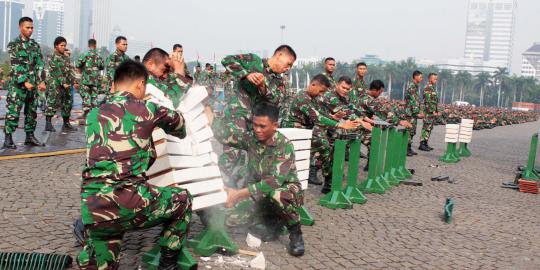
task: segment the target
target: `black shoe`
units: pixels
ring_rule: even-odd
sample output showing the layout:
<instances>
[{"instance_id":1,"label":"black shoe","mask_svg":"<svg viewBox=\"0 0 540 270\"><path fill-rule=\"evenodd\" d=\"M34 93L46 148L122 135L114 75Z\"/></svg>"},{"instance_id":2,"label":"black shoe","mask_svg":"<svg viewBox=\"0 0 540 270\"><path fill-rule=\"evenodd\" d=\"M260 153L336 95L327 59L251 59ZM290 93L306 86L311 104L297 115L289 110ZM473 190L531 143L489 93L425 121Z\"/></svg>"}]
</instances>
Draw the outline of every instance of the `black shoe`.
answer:
<instances>
[{"instance_id":1,"label":"black shoe","mask_svg":"<svg viewBox=\"0 0 540 270\"><path fill-rule=\"evenodd\" d=\"M46 122L45 131L54 132L56 132L56 129L53 127L52 122L52 117L50 116L46 116Z\"/></svg>"},{"instance_id":2,"label":"black shoe","mask_svg":"<svg viewBox=\"0 0 540 270\"><path fill-rule=\"evenodd\" d=\"M73 232L74 236L78 243L82 246L85 240L84 233L84 225L82 221L82 218L77 218L79 219L76 219L73 225Z\"/></svg>"},{"instance_id":3,"label":"black shoe","mask_svg":"<svg viewBox=\"0 0 540 270\"><path fill-rule=\"evenodd\" d=\"M289 249L288 251L290 255L297 257L301 256L304 254L305 250L304 242L301 229L300 224L296 224L288 227L289 233L289 237L290 241L289 245Z\"/></svg>"},{"instance_id":4,"label":"black shoe","mask_svg":"<svg viewBox=\"0 0 540 270\"><path fill-rule=\"evenodd\" d=\"M322 181L317 177L317 173L318 169L316 166L310 166L309 171L309 175L308 182L309 184L320 185L322 184Z\"/></svg>"},{"instance_id":5,"label":"black shoe","mask_svg":"<svg viewBox=\"0 0 540 270\"><path fill-rule=\"evenodd\" d=\"M421 140L420 145L418 149L422 151L430 151L430 150L427 144L427 141L422 141Z\"/></svg>"},{"instance_id":6,"label":"black shoe","mask_svg":"<svg viewBox=\"0 0 540 270\"><path fill-rule=\"evenodd\" d=\"M364 172L368 172L369 168L369 159L367 159L367 162L363 169Z\"/></svg>"},{"instance_id":7,"label":"black shoe","mask_svg":"<svg viewBox=\"0 0 540 270\"><path fill-rule=\"evenodd\" d=\"M45 144L40 142L34 135L33 132L31 132L26 134L26 138L24 144L30 146L45 146Z\"/></svg>"},{"instance_id":8,"label":"black shoe","mask_svg":"<svg viewBox=\"0 0 540 270\"><path fill-rule=\"evenodd\" d=\"M158 270L179 270L178 263L177 263L180 252L181 251L174 251L167 248L161 248L161 253L158 268Z\"/></svg>"},{"instance_id":9,"label":"black shoe","mask_svg":"<svg viewBox=\"0 0 540 270\"><path fill-rule=\"evenodd\" d=\"M430 151L434 150L434 148L428 145L426 141L426 144L429 150Z\"/></svg>"},{"instance_id":10,"label":"black shoe","mask_svg":"<svg viewBox=\"0 0 540 270\"><path fill-rule=\"evenodd\" d=\"M62 132L72 132L77 131L77 128L74 127L70 124L69 117L67 118L63 118L63 123Z\"/></svg>"},{"instance_id":11,"label":"black shoe","mask_svg":"<svg viewBox=\"0 0 540 270\"><path fill-rule=\"evenodd\" d=\"M330 176L325 176L324 183L322 188L321 193L326 194L330 192L331 191L332 177Z\"/></svg>"},{"instance_id":12,"label":"black shoe","mask_svg":"<svg viewBox=\"0 0 540 270\"><path fill-rule=\"evenodd\" d=\"M407 156L413 156L418 154L412 150L411 144L409 144L407 150Z\"/></svg>"},{"instance_id":13,"label":"black shoe","mask_svg":"<svg viewBox=\"0 0 540 270\"><path fill-rule=\"evenodd\" d=\"M5 140L3 145L3 149L16 149L16 146L13 141L12 136L11 134L5 134Z\"/></svg>"}]
</instances>

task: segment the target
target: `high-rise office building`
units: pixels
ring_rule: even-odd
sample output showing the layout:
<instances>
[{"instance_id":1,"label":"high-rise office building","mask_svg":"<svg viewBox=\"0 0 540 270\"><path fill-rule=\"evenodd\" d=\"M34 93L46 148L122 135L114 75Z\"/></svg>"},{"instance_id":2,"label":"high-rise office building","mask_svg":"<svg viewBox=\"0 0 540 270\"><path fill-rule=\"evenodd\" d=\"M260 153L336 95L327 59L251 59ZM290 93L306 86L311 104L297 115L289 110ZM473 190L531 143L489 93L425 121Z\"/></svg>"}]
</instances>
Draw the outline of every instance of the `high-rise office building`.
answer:
<instances>
[{"instance_id":1,"label":"high-rise office building","mask_svg":"<svg viewBox=\"0 0 540 270\"><path fill-rule=\"evenodd\" d=\"M53 48L53 44L56 37L63 36L64 26L64 4L63 0L43 0L41 1L35 1L33 6L34 22L34 31L33 38L39 43Z\"/></svg>"},{"instance_id":2,"label":"high-rise office building","mask_svg":"<svg viewBox=\"0 0 540 270\"><path fill-rule=\"evenodd\" d=\"M469 0L468 10L466 34L464 58L468 59L477 60L494 63L498 66L510 69L514 37L515 19L517 4L517 0Z\"/></svg>"},{"instance_id":3,"label":"high-rise office building","mask_svg":"<svg viewBox=\"0 0 540 270\"><path fill-rule=\"evenodd\" d=\"M84 51L87 46L87 40L93 37L91 30L92 28L92 18L93 0L75 0L80 2L79 7L79 27L78 32L79 36L78 45L80 49ZM101 42L97 45L100 46Z\"/></svg>"},{"instance_id":4,"label":"high-rise office building","mask_svg":"<svg viewBox=\"0 0 540 270\"><path fill-rule=\"evenodd\" d=\"M6 51L7 46L10 41L16 38L19 33L18 26L18 22L22 15L24 7L24 4L18 1L12 0L0 0L0 35L1 41L0 39L1 50Z\"/></svg>"},{"instance_id":5,"label":"high-rise office building","mask_svg":"<svg viewBox=\"0 0 540 270\"><path fill-rule=\"evenodd\" d=\"M110 43L111 27L112 0L92 0L91 25L91 31L90 36L96 39L99 47L106 47Z\"/></svg>"},{"instance_id":6,"label":"high-rise office building","mask_svg":"<svg viewBox=\"0 0 540 270\"><path fill-rule=\"evenodd\" d=\"M527 77L532 77L540 81L540 42L535 43L528 49L522 54L522 60L521 75Z\"/></svg>"}]
</instances>

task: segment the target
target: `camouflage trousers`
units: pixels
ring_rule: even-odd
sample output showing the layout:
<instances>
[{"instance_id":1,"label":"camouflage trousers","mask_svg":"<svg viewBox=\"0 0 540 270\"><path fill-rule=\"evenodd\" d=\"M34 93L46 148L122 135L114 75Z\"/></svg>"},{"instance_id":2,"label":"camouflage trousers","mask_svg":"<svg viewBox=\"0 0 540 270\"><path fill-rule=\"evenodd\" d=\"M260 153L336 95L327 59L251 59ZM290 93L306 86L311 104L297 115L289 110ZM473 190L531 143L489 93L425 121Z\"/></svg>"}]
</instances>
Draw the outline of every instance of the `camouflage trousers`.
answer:
<instances>
[{"instance_id":1,"label":"camouflage trousers","mask_svg":"<svg viewBox=\"0 0 540 270\"><path fill-rule=\"evenodd\" d=\"M434 115L428 115L426 114L423 120L421 135L421 140L424 141L428 141L430 137L436 118Z\"/></svg>"},{"instance_id":2,"label":"camouflage trousers","mask_svg":"<svg viewBox=\"0 0 540 270\"><path fill-rule=\"evenodd\" d=\"M55 115L58 109L60 109L61 113L62 118L70 117L71 113L71 110L73 106L73 102L72 95L70 89L65 89L64 86L51 84L48 87L46 94L46 109L43 115L51 117Z\"/></svg>"},{"instance_id":3,"label":"camouflage trousers","mask_svg":"<svg viewBox=\"0 0 540 270\"><path fill-rule=\"evenodd\" d=\"M17 128L19 121L19 115L22 108L24 105L24 112L25 116L24 129L26 133L34 132L36 127L37 109L38 102L36 90L28 90L24 88L19 88L13 85L9 86L6 101L6 114L4 130L5 134L12 134Z\"/></svg>"},{"instance_id":4,"label":"camouflage trousers","mask_svg":"<svg viewBox=\"0 0 540 270\"><path fill-rule=\"evenodd\" d=\"M92 85L86 85L82 84L79 93L82 99L83 111L86 114L93 108L97 107L98 103L97 98L100 90L99 90L98 86Z\"/></svg>"},{"instance_id":5,"label":"camouflage trousers","mask_svg":"<svg viewBox=\"0 0 540 270\"><path fill-rule=\"evenodd\" d=\"M325 130L321 127L315 126L313 130L313 136L311 140L310 166L315 166L318 170L322 170L323 176L331 176L333 147L330 142Z\"/></svg>"},{"instance_id":6,"label":"camouflage trousers","mask_svg":"<svg viewBox=\"0 0 540 270\"><path fill-rule=\"evenodd\" d=\"M126 231L153 227L162 224L163 228L158 245L174 250L179 250L185 246L191 217L191 210L192 198L188 191L178 187L159 187L146 183L136 183L127 182L116 186L100 183L93 183L83 186L81 195L82 199L81 206L82 219L85 226L85 241L77 261L82 270L107 269L118 269L123 236Z\"/></svg>"},{"instance_id":7,"label":"camouflage trousers","mask_svg":"<svg viewBox=\"0 0 540 270\"><path fill-rule=\"evenodd\" d=\"M417 118L413 117L412 117L407 120L411 123L412 127L408 129L409 133L409 144L412 144L414 136L416 135L417 127Z\"/></svg>"}]
</instances>

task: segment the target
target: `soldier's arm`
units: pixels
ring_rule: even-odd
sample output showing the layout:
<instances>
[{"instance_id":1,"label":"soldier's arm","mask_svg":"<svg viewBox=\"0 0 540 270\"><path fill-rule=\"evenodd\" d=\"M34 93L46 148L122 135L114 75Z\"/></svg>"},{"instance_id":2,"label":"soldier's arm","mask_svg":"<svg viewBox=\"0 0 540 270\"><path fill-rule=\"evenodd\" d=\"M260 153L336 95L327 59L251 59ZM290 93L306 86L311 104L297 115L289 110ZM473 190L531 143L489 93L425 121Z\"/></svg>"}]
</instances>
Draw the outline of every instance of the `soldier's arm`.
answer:
<instances>
[{"instance_id":1,"label":"soldier's arm","mask_svg":"<svg viewBox=\"0 0 540 270\"><path fill-rule=\"evenodd\" d=\"M40 80L36 83L44 83L46 79L44 70L45 68L45 66L43 62L43 56L39 45L37 45L37 51L36 62L35 71L38 77L38 80Z\"/></svg>"},{"instance_id":2,"label":"soldier's arm","mask_svg":"<svg viewBox=\"0 0 540 270\"><path fill-rule=\"evenodd\" d=\"M80 73L81 73L83 68L84 68L86 61L86 55L84 54L80 56L75 65L75 66L79 72Z\"/></svg>"},{"instance_id":3,"label":"soldier's arm","mask_svg":"<svg viewBox=\"0 0 540 270\"><path fill-rule=\"evenodd\" d=\"M330 127L336 127L340 124L338 122L329 118L325 116L319 112L312 106L305 104L300 109L302 112L319 125L321 126Z\"/></svg>"},{"instance_id":4,"label":"soldier's arm","mask_svg":"<svg viewBox=\"0 0 540 270\"><path fill-rule=\"evenodd\" d=\"M147 102L147 106L149 107L150 111L155 111L153 120L156 126L161 128L168 134L180 138L184 138L186 135L186 131L184 121L182 114L151 102Z\"/></svg>"},{"instance_id":5,"label":"soldier's arm","mask_svg":"<svg viewBox=\"0 0 540 270\"><path fill-rule=\"evenodd\" d=\"M272 196L274 190L281 187L284 183L297 181L297 174L295 162L294 148L292 144L289 142L282 146L278 146L274 154L275 158L269 170L266 170L270 173L266 175L262 175L261 180L253 184L248 185L248 189L251 196L254 200L257 200L266 197Z\"/></svg>"},{"instance_id":6,"label":"soldier's arm","mask_svg":"<svg viewBox=\"0 0 540 270\"><path fill-rule=\"evenodd\" d=\"M99 70L104 70L105 67L103 58L102 57L98 55L96 59L97 59L96 62L97 65Z\"/></svg>"},{"instance_id":7,"label":"soldier's arm","mask_svg":"<svg viewBox=\"0 0 540 270\"><path fill-rule=\"evenodd\" d=\"M245 77L249 74L255 72L262 72L262 59L254 54L241 54L237 55L230 55L225 57L221 62L225 69L229 71L232 76L239 80Z\"/></svg>"},{"instance_id":8,"label":"soldier's arm","mask_svg":"<svg viewBox=\"0 0 540 270\"><path fill-rule=\"evenodd\" d=\"M11 42L13 43L9 43L7 50L10 58L10 62L12 73L13 79L20 85L30 80L27 75L29 71L29 67L26 63L27 59L27 56L18 54L18 48L16 43Z\"/></svg>"},{"instance_id":9,"label":"soldier's arm","mask_svg":"<svg viewBox=\"0 0 540 270\"><path fill-rule=\"evenodd\" d=\"M251 138L250 136L251 132L243 132L243 130L238 128L234 122L229 122L225 123L224 119L219 117L215 117L212 124L212 129L214 136L221 144L226 145L245 150L248 150L248 145Z\"/></svg>"}]
</instances>

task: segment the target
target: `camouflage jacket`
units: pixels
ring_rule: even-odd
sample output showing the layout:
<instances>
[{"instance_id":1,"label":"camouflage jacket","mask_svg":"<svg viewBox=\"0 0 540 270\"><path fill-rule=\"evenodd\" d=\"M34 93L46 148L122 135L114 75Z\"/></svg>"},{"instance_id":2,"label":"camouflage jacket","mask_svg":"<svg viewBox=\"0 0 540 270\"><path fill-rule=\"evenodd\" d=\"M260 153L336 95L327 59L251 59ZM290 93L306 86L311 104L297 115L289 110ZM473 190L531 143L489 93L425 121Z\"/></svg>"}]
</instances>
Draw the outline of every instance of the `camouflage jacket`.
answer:
<instances>
[{"instance_id":1,"label":"camouflage jacket","mask_svg":"<svg viewBox=\"0 0 540 270\"><path fill-rule=\"evenodd\" d=\"M420 105L421 107L418 91L418 85L413 82L411 82L406 90L405 99L407 113L409 117L417 118L417 115L420 113L421 109Z\"/></svg>"},{"instance_id":2,"label":"camouflage jacket","mask_svg":"<svg viewBox=\"0 0 540 270\"><path fill-rule=\"evenodd\" d=\"M329 89L327 90L331 90L335 89L336 85L336 82L332 74L328 74L327 72L323 72L322 75L324 75L329 80L331 85Z\"/></svg>"},{"instance_id":3,"label":"camouflage jacket","mask_svg":"<svg viewBox=\"0 0 540 270\"><path fill-rule=\"evenodd\" d=\"M218 79L217 75L218 76L215 72L211 72L204 70L206 71L202 71L199 78L198 84L206 87L213 91L214 90L216 85L216 82Z\"/></svg>"},{"instance_id":4,"label":"camouflage jacket","mask_svg":"<svg viewBox=\"0 0 540 270\"><path fill-rule=\"evenodd\" d=\"M111 82L113 81L116 68L123 62L129 60L129 57L124 53L122 53L117 50L111 54L107 57L105 62L106 70L106 80L109 85L113 83Z\"/></svg>"},{"instance_id":5,"label":"camouflage jacket","mask_svg":"<svg viewBox=\"0 0 540 270\"><path fill-rule=\"evenodd\" d=\"M424 112L431 115L438 112L438 99L435 87L435 85L433 85L429 84L424 90L423 97L424 108Z\"/></svg>"},{"instance_id":6,"label":"camouflage jacket","mask_svg":"<svg viewBox=\"0 0 540 270\"><path fill-rule=\"evenodd\" d=\"M234 91L244 91L248 95L250 103L252 106L257 102L264 100L268 101L278 107L283 98L285 86L284 87L282 76L272 71L266 59L262 59L258 56L254 54L241 54L239 55L232 55L225 57L222 61L223 66L229 71L234 80ZM256 86L246 79L247 75L255 72L264 74L264 79L265 91L262 91Z\"/></svg>"},{"instance_id":7,"label":"camouflage jacket","mask_svg":"<svg viewBox=\"0 0 540 270\"><path fill-rule=\"evenodd\" d=\"M272 196L275 189L285 186L290 183L299 183L295 162L294 148L291 142L280 133L276 132L268 145L259 142L252 131L246 132L241 132L241 130L230 128L230 125L225 125L220 118L214 121L215 138L227 145L241 149L246 150L248 154L247 174L248 184L248 189L253 199L258 200L264 197Z\"/></svg>"},{"instance_id":8,"label":"camouflage jacket","mask_svg":"<svg viewBox=\"0 0 540 270\"><path fill-rule=\"evenodd\" d=\"M353 81L353 85L352 89L350 93L351 97L354 98L358 99L362 96L363 96L366 91L367 91L369 86L368 85L364 78L360 78L358 75Z\"/></svg>"},{"instance_id":9,"label":"camouflage jacket","mask_svg":"<svg viewBox=\"0 0 540 270\"><path fill-rule=\"evenodd\" d=\"M367 116L371 118L375 116L387 122L397 124L398 122L406 117L402 111L398 107L398 106L385 101L379 98L375 98L370 95L365 91L359 100L359 104L365 112Z\"/></svg>"},{"instance_id":10,"label":"camouflage jacket","mask_svg":"<svg viewBox=\"0 0 540 270\"><path fill-rule=\"evenodd\" d=\"M181 99L191 86L189 79L184 76L179 75L173 72L167 75L167 78L159 79L154 76L150 74L147 83L151 84L161 90L165 95L167 97L172 101L174 108L178 107L179 103L180 103Z\"/></svg>"},{"instance_id":11,"label":"camouflage jacket","mask_svg":"<svg viewBox=\"0 0 540 270\"><path fill-rule=\"evenodd\" d=\"M47 85L51 90L55 87L63 87L63 85L71 85L76 83L76 78L74 69L69 58L70 57L53 52L53 55L48 56L48 60L46 72L47 76Z\"/></svg>"},{"instance_id":12,"label":"camouflage jacket","mask_svg":"<svg viewBox=\"0 0 540 270\"><path fill-rule=\"evenodd\" d=\"M97 185L120 186L127 183L137 183L146 180L145 173L155 160L156 154L152 141L152 133L155 127L160 127L168 134L182 138L186 136L183 116L176 112L144 100L137 100L131 93L116 91L108 102L91 110L87 117L86 139L87 143L87 160L82 173L83 182L82 189L91 189Z\"/></svg>"},{"instance_id":13,"label":"camouflage jacket","mask_svg":"<svg viewBox=\"0 0 540 270\"><path fill-rule=\"evenodd\" d=\"M313 129L315 125L323 126L336 127L339 123L327 117L320 113L320 109L316 100L313 98L304 90L297 94L295 98L292 100L288 114L285 118L282 125L284 127L292 128Z\"/></svg>"},{"instance_id":14,"label":"camouflage jacket","mask_svg":"<svg viewBox=\"0 0 540 270\"><path fill-rule=\"evenodd\" d=\"M350 96L344 97L339 96L335 90L331 90L326 92L318 101L321 109L321 113L328 116L333 115L340 111L345 112L345 116L341 120L354 120L359 118L363 118L365 115L361 107L357 107L357 102L352 102ZM327 134L331 136L347 134L357 134L362 128L354 130L345 130L327 127ZM317 124L313 134L320 134L323 128Z\"/></svg>"},{"instance_id":15,"label":"camouflage jacket","mask_svg":"<svg viewBox=\"0 0 540 270\"><path fill-rule=\"evenodd\" d=\"M24 40L19 36L8 44L7 49L10 59L11 71L10 75L11 79L11 84L21 87L24 82L28 82L33 84L35 88L40 83L45 81L43 57L40 48L39 44L32 39Z\"/></svg>"},{"instance_id":16,"label":"camouflage jacket","mask_svg":"<svg viewBox=\"0 0 540 270\"><path fill-rule=\"evenodd\" d=\"M82 78L81 83L84 85L98 85L101 80L101 72L104 68L104 62L102 58L95 49L92 49L80 56L76 64L76 68L80 69L82 74Z\"/></svg>"}]
</instances>

